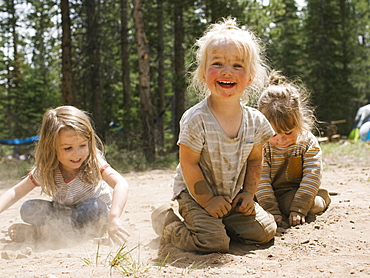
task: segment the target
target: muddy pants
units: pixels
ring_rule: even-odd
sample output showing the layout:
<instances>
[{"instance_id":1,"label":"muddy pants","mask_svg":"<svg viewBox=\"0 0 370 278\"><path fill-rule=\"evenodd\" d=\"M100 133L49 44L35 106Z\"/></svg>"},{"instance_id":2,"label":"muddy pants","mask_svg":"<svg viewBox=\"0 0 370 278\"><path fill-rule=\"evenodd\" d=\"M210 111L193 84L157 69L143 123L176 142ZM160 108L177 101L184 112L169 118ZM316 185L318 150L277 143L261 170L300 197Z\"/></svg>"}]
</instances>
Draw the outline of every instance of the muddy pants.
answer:
<instances>
[{"instance_id":1,"label":"muddy pants","mask_svg":"<svg viewBox=\"0 0 370 278\"><path fill-rule=\"evenodd\" d=\"M187 251L192 251L204 253L217 252L227 252L229 249L230 238L234 238L245 244L261 244L269 242L274 237L277 227L274 219L255 202L256 215L250 215L246 216L232 209L228 214L221 218L215 218L210 215L191 197L189 193L185 191L180 194L177 199L179 206L179 212L184 219L183 223L179 221L170 224L164 231L170 239L171 243L178 248Z\"/></svg>"},{"instance_id":2,"label":"muddy pants","mask_svg":"<svg viewBox=\"0 0 370 278\"><path fill-rule=\"evenodd\" d=\"M291 211L290 208L296 193L298 189L297 188L293 188L290 190L281 191L277 190L275 192L275 196L279 206L279 208L282 214L283 214L287 217L289 217ZM327 209L327 208L331 201L329 195L328 191L325 189L320 188L318 192L318 194L313 201L312 205L309 211L309 213L315 214L320 213ZM322 204L319 199L321 198L326 202Z\"/></svg>"}]
</instances>

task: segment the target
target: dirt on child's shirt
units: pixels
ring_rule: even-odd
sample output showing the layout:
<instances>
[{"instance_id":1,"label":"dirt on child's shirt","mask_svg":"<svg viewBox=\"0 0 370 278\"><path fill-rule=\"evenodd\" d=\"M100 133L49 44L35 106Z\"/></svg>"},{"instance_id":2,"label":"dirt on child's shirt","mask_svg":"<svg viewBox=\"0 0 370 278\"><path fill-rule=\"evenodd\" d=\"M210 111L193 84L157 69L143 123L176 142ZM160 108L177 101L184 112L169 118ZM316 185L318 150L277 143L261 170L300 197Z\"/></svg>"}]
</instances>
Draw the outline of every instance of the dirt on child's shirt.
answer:
<instances>
[{"instance_id":1,"label":"dirt on child's shirt","mask_svg":"<svg viewBox=\"0 0 370 278\"><path fill-rule=\"evenodd\" d=\"M180 122L180 131L178 143L189 147L194 151L201 154L199 164L207 184L215 196L228 196L233 199L239 193L244 183L247 166L247 160L252 148L256 145L262 144L270 138L274 133L272 128L268 121L262 113L255 109L241 104L242 114L242 123L236 138L231 138L224 132L208 106L207 98L185 112ZM177 166L174 184L174 192L173 199L175 199L181 192L187 188L180 164Z\"/></svg>"}]
</instances>

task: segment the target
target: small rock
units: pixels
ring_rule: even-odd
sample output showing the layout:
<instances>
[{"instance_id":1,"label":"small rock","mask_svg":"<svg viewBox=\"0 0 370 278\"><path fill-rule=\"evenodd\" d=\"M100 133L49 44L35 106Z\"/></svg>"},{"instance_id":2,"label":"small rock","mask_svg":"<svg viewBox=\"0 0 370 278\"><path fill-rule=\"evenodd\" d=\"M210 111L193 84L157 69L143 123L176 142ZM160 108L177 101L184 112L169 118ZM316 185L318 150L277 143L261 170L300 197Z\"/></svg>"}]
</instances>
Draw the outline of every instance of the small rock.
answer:
<instances>
[{"instance_id":1,"label":"small rock","mask_svg":"<svg viewBox=\"0 0 370 278\"><path fill-rule=\"evenodd\" d=\"M24 254L20 253L18 255L17 253L16 259L19 259L28 258L28 256Z\"/></svg>"},{"instance_id":2,"label":"small rock","mask_svg":"<svg viewBox=\"0 0 370 278\"><path fill-rule=\"evenodd\" d=\"M32 255L33 251L31 247L27 247L22 253L28 256Z\"/></svg>"},{"instance_id":3,"label":"small rock","mask_svg":"<svg viewBox=\"0 0 370 278\"><path fill-rule=\"evenodd\" d=\"M1 258L7 260L14 260L16 257L16 253L15 253L11 251L6 251L1 253Z\"/></svg>"}]
</instances>

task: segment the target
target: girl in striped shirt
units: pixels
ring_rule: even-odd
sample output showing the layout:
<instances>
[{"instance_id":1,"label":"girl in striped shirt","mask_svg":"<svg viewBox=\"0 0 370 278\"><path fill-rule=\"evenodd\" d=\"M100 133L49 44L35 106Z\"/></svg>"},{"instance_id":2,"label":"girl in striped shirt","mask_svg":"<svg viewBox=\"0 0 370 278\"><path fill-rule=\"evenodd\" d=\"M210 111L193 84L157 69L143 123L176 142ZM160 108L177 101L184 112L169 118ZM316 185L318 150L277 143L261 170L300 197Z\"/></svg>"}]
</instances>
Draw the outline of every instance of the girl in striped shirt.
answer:
<instances>
[{"instance_id":1,"label":"girl in striped shirt","mask_svg":"<svg viewBox=\"0 0 370 278\"><path fill-rule=\"evenodd\" d=\"M161 237L161 248L159 253L163 253L167 244L171 244L180 249L198 253L228 252L231 240L239 241L243 244L264 244L273 239L277 227L272 216L262 209L254 200L254 195L259 182L262 165L262 146L273 134L273 130L268 121L258 110L245 105L248 95L257 92L265 79L266 68L262 55L258 39L248 30L240 28L235 19L228 18L215 24L210 25L204 35L196 43L197 68L193 74L193 84L199 94L203 96L203 100L186 111L180 121L180 130L178 142L180 162L176 170L173 200L177 200L182 222L170 207L162 206L153 212L152 217L153 228Z\"/></svg>"},{"instance_id":2,"label":"girl in striped shirt","mask_svg":"<svg viewBox=\"0 0 370 278\"><path fill-rule=\"evenodd\" d=\"M315 214L323 212L331 202L328 192L324 189L320 189L322 169L322 153L316 137L311 133L315 119L312 109L308 106L309 94L303 87L293 82L289 82L277 72L272 72L270 76L270 84L263 92L258 103L259 109L270 122L275 131L275 135L263 146L264 154L263 170L256 194L257 201L264 209L274 215L275 220L279 226L286 220L293 226L305 223L308 213Z\"/></svg>"},{"instance_id":3,"label":"girl in striped shirt","mask_svg":"<svg viewBox=\"0 0 370 278\"><path fill-rule=\"evenodd\" d=\"M118 243L125 242L129 234L124 228L120 218L128 197L128 185L125 179L106 162L103 155L103 145L93 129L90 119L86 113L72 106L62 106L46 112L43 118L40 134L40 138L35 151L35 165L27 177L4 193L0 198L0 213L8 208L37 187L51 199L35 199L24 202L20 210L21 218L25 223L15 223L7 230L12 241L20 242L30 239L56 239L78 234L100 236L107 230L111 240ZM114 188L112 196L109 187Z\"/></svg>"}]
</instances>

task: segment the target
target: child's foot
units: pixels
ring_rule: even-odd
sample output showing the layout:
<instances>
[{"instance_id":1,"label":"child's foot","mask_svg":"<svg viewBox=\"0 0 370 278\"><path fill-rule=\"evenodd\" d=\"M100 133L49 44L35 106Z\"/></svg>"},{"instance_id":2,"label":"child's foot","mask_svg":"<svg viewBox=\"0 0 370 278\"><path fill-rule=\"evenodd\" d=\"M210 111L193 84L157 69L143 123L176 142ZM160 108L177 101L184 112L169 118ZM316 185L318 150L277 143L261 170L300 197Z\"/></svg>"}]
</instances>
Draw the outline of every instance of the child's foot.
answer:
<instances>
[{"instance_id":1,"label":"child's foot","mask_svg":"<svg viewBox=\"0 0 370 278\"><path fill-rule=\"evenodd\" d=\"M181 221L179 217L175 214L172 208L168 204L164 204L153 211L151 215L152 222L152 226L157 235L161 236L163 233L164 228L171 223L177 221Z\"/></svg>"},{"instance_id":2,"label":"child's foot","mask_svg":"<svg viewBox=\"0 0 370 278\"><path fill-rule=\"evenodd\" d=\"M37 228L34 226L29 224L23 223L15 223L8 228L8 234L11 239L15 242L22 242L30 240L36 240L37 238Z\"/></svg>"},{"instance_id":3,"label":"child's foot","mask_svg":"<svg viewBox=\"0 0 370 278\"><path fill-rule=\"evenodd\" d=\"M326 208L330 205L331 201L330 195L328 191L325 189L320 188L318 192L317 196L320 196L325 202Z\"/></svg>"},{"instance_id":4,"label":"child's foot","mask_svg":"<svg viewBox=\"0 0 370 278\"><path fill-rule=\"evenodd\" d=\"M319 189L317 195L314 200L314 203L311 208L309 212L309 213L314 214L320 214L324 212L328 207L331 202L331 200L328 191L325 189Z\"/></svg>"}]
</instances>

